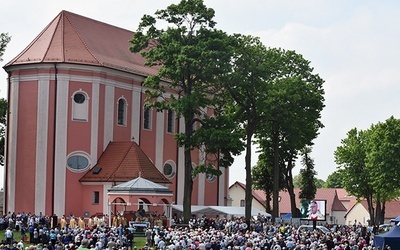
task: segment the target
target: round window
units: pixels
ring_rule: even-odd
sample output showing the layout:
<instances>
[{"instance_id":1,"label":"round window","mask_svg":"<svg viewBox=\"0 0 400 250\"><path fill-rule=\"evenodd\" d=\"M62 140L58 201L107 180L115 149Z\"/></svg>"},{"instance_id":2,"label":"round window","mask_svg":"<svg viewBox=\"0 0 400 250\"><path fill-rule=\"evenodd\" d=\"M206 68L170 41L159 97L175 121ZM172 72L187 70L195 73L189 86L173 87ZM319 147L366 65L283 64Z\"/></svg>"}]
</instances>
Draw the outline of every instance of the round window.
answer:
<instances>
[{"instance_id":1,"label":"round window","mask_svg":"<svg viewBox=\"0 0 400 250\"><path fill-rule=\"evenodd\" d=\"M166 163L163 168L163 172L166 177L168 178L172 178L175 174L174 169L172 165L168 163Z\"/></svg>"},{"instance_id":2,"label":"round window","mask_svg":"<svg viewBox=\"0 0 400 250\"><path fill-rule=\"evenodd\" d=\"M81 93L78 93L74 95L74 101L79 104L82 104L85 100L85 95Z\"/></svg>"},{"instance_id":3,"label":"round window","mask_svg":"<svg viewBox=\"0 0 400 250\"><path fill-rule=\"evenodd\" d=\"M216 180L216 176L210 173L207 173L206 175L206 179L210 182L212 182Z\"/></svg>"},{"instance_id":4,"label":"round window","mask_svg":"<svg viewBox=\"0 0 400 250\"><path fill-rule=\"evenodd\" d=\"M89 161L85 156L79 155L73 155L68 158L67 163L68 167L74 170L82 170L86 169L89 165Z\"/></svg>"}]
</instances>

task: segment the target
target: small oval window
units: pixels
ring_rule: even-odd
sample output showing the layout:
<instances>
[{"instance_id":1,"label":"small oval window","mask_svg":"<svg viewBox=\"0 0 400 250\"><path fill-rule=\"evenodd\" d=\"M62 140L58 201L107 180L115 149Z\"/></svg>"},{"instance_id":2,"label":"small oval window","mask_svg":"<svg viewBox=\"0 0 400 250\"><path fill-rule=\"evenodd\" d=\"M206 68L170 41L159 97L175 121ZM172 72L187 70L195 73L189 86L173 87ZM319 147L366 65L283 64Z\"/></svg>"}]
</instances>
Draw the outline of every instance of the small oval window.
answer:
<instances>
[{"instance_id":1,"label":"small oval window","mask_svg":"<svg viewBox=\"0 0 400 250\"><path fill-rule=\"evenodd\" d=\"M85 99L85 95L81 93L76 93L74 96L74 101L79 104L80 104L84 103Z\"/></svg>"},{"instance_id":2,"label":"small oval window","mask_svg":"<svg viewBox=\"0 0 400 250\"><path fill-rule=\"evenodd\" d=\"M210 182L212 182L216 180L217 176L213 175L215 174L207 173L206 175L206 179Z\"/></svg>"},{"instance_id":3,"label":"small oval window","mask_svg":"<svg viewBox=\"0 0 400 250\"><path fill-rule=\"evenodd\" d=\"M172 178L175 174L175 173L174 169L172 165L168 163L166 163L163 168L163 172L166 177L168 178Z\"/></svg>"},{"instance_id":4,"label":"small oval window","mask_svg":"<svg viewBox=\"0 0 400 250\"><path fill-rule=\"evenodd\" d=\"M74 170L82 170L86 169L89 165L89 161L85 156L79 155L73 155L68 158L67 163L68 167Z\"/></svg>"}]
</instances>

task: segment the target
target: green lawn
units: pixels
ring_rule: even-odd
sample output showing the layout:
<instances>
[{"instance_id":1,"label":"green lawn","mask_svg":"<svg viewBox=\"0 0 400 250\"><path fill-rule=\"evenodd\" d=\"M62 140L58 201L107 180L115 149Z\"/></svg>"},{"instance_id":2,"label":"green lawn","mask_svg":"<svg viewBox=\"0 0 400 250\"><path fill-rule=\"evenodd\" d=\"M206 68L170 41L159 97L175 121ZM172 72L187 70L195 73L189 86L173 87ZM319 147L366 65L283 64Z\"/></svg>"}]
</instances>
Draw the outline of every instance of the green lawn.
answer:
<instances>
[{"instance_id":1,"label":"green lawn","mask_svg":"<svg viewBox=\"0 0 400 250\"><path fill-rule=\"evenodd\" d=\"M144 237L136 237L134 238L133 247L136 247L137 249L141 249L145 246L146 242L146 238Z\"/></svg>"},{"instance_id":2,"label":"green lawn","mask_svg":"<svg viewBox=\"0 0 400 250\"><path fill-rule=\"evenodd\" d=\"M14 237L14 241L18 241L17 242L21 240L21 235L19 231L15 231L15 230L13 231ZM4 233L5 235L5 230L1 230L0 233L0 241L4 240L5 238Z\"/></svg>"},{"instance_id":3,"label":"green lawn","mask_svg":"<svg viewBox=\"0 0 400 250\"><path fill-rule=\"evenodd\" d=\"M137 236L134 238L133 247L137 247L135 248L140 249L144 247L146 243L146 238L144 237L137 237ZM14 235L14 241L20 242L19 241L21 240L21 235L19 231L15 231L15 230L13 231ZM0 230L0 241L1 241L5 239L4 234L5 234L5 230ZM25 242L25 245L32 245L28 242ZM29 238L29 233L27 235Z\"/></svg>"}]
</instances>

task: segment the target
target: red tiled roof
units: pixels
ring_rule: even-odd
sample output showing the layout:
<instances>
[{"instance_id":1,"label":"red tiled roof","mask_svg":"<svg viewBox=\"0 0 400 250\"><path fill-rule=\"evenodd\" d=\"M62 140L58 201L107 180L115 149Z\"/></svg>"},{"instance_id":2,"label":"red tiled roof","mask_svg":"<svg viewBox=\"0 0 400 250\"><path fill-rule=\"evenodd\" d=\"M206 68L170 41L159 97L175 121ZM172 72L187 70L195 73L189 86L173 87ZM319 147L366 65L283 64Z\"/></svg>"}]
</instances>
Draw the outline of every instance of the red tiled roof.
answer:
<instances>
[{"instance_id":1,"label":"red tiled roof","mask_svg":"<svg viewBox=\"0 0 400 250\"><path fill-rule=\"evenodd\" d=\"M347 208L349 209L354 206L357 202L357 198L355 196L349 195L345 189L341 188L337 189L336 189L338 197L339 200L343 202L348 202L348 204Z\"/></svg>"},{"instance_id":2,"label":"red tiled roof","mask_svg":"<svg viewBox=\"0 0 400 250\"><path fill-rule=\"evenodd\" d=\"M66 11L63 11L55 18L51 22L20 54L4 66L38 63L45 62L61 62L78 64L102 66L146 76L157 74L157 68L144 67L145 59L138 53L131 53L129 49L131 45L129 41L133 37L133 32Z\"/></svg>"},{"instance_id":3,"label":"red tiled roof","mask_svg":"<svg viewBox=\"0 0 400 250\"><path fill-rule=\"evenodd\" d=\"M346 209L342 203L340 201L337 196L336 189L334 188L318 188L315 197L315 199L322 200L327 200L327 214L331 214L331 211L346 211ZM291 213L291 209L289 193L285 191L281 191L278 195L282 198L281 199L279 203L279 210L281 214ZM300 204L300 199L299 197L300 189L295 187L294 191L296 199L296 204L298 208Z\"/></svg>"},{"instance_id":4,"label":"red tiled roof","mask_svg":"<svg viewBox=\"0 0 400 250\"><path fill-rule=\"evenodd\" d=\"M127 182L140 176L153 182L158 183L171 183L156 167L135 142L110 142L105 150L100 157L97 164L80 179L81 182ZM96 170L100 170L100 171L96 174Z\"/></svg>"}]
</instances>

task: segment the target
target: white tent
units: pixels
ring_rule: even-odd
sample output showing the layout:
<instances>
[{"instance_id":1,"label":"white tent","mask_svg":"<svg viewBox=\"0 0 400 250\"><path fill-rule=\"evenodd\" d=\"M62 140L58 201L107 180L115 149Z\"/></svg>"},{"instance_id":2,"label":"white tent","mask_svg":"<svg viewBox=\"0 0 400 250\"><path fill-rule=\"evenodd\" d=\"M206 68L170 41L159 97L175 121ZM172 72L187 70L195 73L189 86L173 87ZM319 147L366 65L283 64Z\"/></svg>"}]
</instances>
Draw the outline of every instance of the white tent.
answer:
<instances>
[{"instance_id":1,"label":"white tent","mask_svg":"<svg viewBox=\"0 0 400 250\"><path fill-rule=\"evenodd\" d=\"M191 208L192 214L199 215L222 215L241 216L245 216L245 207L223 206L192 206ZM271 214L265 212L256 208L252 208L251 214L252 216L263 215L261 216L271 217ZM183 210L183 206L181 205L172 205L173 212L182 212Z\"/></svg>"}]
</instances>

